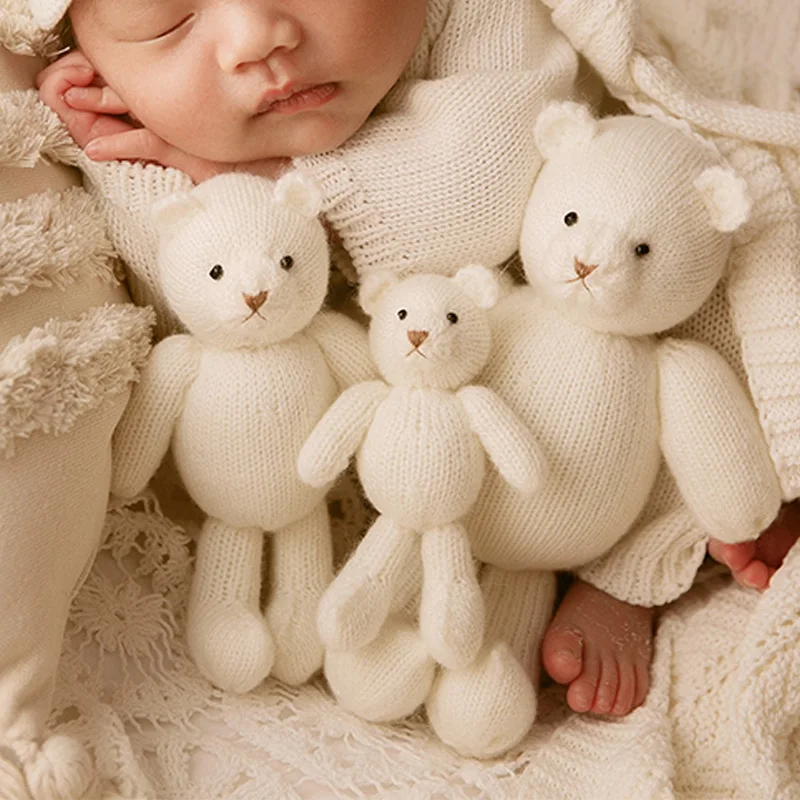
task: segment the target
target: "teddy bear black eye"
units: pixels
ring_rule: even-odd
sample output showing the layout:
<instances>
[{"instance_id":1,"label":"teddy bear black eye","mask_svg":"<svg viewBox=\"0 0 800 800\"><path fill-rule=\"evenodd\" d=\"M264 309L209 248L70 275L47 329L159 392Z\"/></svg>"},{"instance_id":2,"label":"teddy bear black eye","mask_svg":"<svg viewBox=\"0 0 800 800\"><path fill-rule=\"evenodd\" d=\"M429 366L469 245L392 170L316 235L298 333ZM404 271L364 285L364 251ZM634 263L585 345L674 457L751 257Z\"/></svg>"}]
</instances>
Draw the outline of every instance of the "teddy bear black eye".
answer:
<instances>
[{"instance_id":1,"label":"teddy bear black eye","mask_svg":"<svg viewBox=\"0 0 800 800\"><path fill-rule=\"evenodd\" d=\"M280 263L281 268L287 271L291 269L294 264L294 258L290 255L286 255L281 258Z\"/></svg>"},{"instance_id":2,"label":"teddy bear black eye","mask_svg":"<svg viewBox=\"0 0 800 800\"><path fill-rule=\"evenodd\" d=\"M209 272L209 275L213 280L218 281L223 277L224 273L224 268L219 264L215 264Z\"/></svg>"},{"instance_id":3,"label":"teddy bear black eye","mask_svg":"<svg viewBox=\"0 0 800 800\"><path fill-rule=\"evenodd\" d=\"M400 320L404 320L407 316L407 310L405 309L401 309L397 311L397 316Z\"/></svg>"},{"instance_id":4,"label":"teddy bear black eye","mask_svg":"<svg viewBox=\"0 0 800 800\"><path fill-rule=\"evenodd\" d=\"M453 312L449 312L446 316L447 320L452 324L456 324L458 322L459 318L457 314Z\"/></svg>"},{"instance_id":5,"label":"teddy bear black eye","mask_svg":"<svg viewBox=\"0 0 800 800\"><path fill-rule=\"evenodd\" d=\"M646 255L650 252L650 246L646 243L639 243L635 248L635 253L637 257L642 257Z\"/></svg>"},{"instance_id":6,"label":"teddy bear black eye","mask_svg":"<svg viewBox=\"0 0 800 800\"><path fill-rule=\"evenodd\" d=\"M574 211L569 211L565 216L563 221L566 226L570 227L576 224L579 218L577 213Z\"/></svg>"}]
</instances>

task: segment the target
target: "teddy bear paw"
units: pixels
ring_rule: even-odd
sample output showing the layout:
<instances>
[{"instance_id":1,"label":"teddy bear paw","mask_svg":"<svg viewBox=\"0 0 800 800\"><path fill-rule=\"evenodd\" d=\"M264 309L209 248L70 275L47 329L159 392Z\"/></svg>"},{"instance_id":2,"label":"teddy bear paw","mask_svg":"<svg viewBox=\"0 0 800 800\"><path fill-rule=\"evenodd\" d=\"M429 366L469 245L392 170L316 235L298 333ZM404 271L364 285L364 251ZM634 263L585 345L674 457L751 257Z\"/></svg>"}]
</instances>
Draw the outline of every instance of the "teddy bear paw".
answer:
<instances>
[{"instance_id":1,"label":"teddy bear paw","mask_svg":"<svg viewBox=\"0 0 800 800\"><path fill-rule=\"evenodd\" d=\"M436 667L417 631L407 622L399 618L391 617L375 640L360 650L349 652L327 652L325 656L325 674L332 691L341 706L362 718L374 722L387 722L402 719L415 711L426 698L433 683Z\"/></svg>"},{"instance_id":2,"label":"teddy bear paw","mask_svg":"<svg viewBox=\"0 0 800 800\"><path fill-rule=\"evenodd\" d=\"M482 758L490 758L500 756L521 741L530 729L535 719L537 706L537 696L532 681L505 643L499 643L485 650L474 664L459 670L441 670L426 701L428 718L436 734L447 744L464 756Z\"/></svg>"},{"instance_id":3,"label":"teddy bear paw","mask_svg":"<svg viewBox=\"0 0 800 800\"><path fill-rule=\"evenodd\" d=\"M263 616L256 610L241 602L216 602L189 609L187 624L187 636L190 651L200 671L216 686L222 689L238 693L248 692L262 682L269 674L274 663L275 649L271 633Z\"/></svg>"}]
</instances>

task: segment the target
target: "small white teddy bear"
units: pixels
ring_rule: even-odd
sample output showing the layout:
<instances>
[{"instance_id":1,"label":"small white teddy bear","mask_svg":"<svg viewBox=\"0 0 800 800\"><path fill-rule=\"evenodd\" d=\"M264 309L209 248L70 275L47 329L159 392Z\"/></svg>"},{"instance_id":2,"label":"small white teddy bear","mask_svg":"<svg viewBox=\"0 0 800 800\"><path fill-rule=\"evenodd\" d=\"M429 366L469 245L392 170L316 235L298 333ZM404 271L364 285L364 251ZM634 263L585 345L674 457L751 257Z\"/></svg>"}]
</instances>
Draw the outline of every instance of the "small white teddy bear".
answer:
<instances>
[{"instance_id":1,"label":"small white teddy bear","mask_svg":"<svg viewBox=\"0 0 800 800\"><path fill-rule=\"evenodd\" d=\"M356 450L358 472L367 497L381 514L320 602L319 630L326 647L333 651L354 651L375 640L394 607L421 551L423 578L419 617L420 633L431 657L452 670L471 664L483 642L483 600L477 580L469 539L461 520L469 511L484 481L486 453L514 494L532 493L543 479L544 465L539 448L530 433L492 390L472 384L488 360L491 342L487 310L496 303L499 289L495 275L481 266L468 266L451 278L438 275L416 275L401 281L390 275L376 275L362 283L361 303L371 318L369 338L373 358L384 380L363 383L346 390L324 416L301 451L298 467L301 478L312 486L324 486L341 472Z\"/></svg>"},{"instance_id":2,"label":"small white teddy bear","mask_svg":"<svg viewBox=\"0 0 800 800\"><path fill-rule=\"evenodd\" d=\"M270 672L292 685L306 681L322 665L323 649L316 631L317 603L332 579L332 547L324 484L311 488L296 476L299 449L341 389L374 376L364 330L342 315L320 310L327 290L329 261L325 230L317 217L322 199L316 185L300 172L290 172L275 183L246 174L222 175L164 200L154 208L154 222L159 232L159 274L165 297L189 333L170 336L157 344L116 433L112 493L129 498L143 490L171 444L177 468L191 497L208 516L201 530L187 616L187 637L191 653L201 671L218 687L242 693L258 685ZM272 533L270 594L265 615L260 608L263 536Z\"/></svg>"},{"instance_id":3,"label":"small white teddy bear","mask_svg":"<svg viewBox=\"0 0 800 800\"><path fill-rule=\"evenodd\" d=\"M697 342L657 336L697 312L724 273L734 231L744 223L750 210L744 184L707 144L662 121L628 116L595 120L583 106L561 102L545 109L537 120L536 141L545 159L527 206L519 250L528 282L498 305L492 315L494 353L481 379L507 402L540 441L550 469L539 492L524 498L509 490L502 477L490 471L467 524L475 554L486 564L481 581L488 605L501 610L487 626L487 649L467 670L440 673L426 705L431 723L442 739L463 752L481 756L498 754L519 741L535 718L535 703L521 716L519 668L490 654L506 641L522 665L537 651L555 599L553 570L576 568L608 551L630 529L646 502L663 455L691 512L709 534L731 543L756 537L775 517L781 501L780 487L754 408L731 368L714 350ZM529 635L519 635L519 610L529 617Z\"/></svg>"}]
</instances>

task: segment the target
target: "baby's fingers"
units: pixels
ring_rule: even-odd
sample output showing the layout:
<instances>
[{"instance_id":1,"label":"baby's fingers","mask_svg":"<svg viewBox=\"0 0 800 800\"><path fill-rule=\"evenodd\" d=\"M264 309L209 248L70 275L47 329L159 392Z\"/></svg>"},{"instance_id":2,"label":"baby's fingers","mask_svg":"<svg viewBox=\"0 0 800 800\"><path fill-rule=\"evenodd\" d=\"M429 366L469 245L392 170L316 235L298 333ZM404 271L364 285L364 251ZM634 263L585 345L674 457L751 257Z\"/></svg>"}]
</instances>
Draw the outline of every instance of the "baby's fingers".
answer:
<instances>
[{"instance_id":1,"label":"baby's fingers","mask_svg":"<svg viewBox=\"0 0 800 800\"><path fill-rule=\"evenodd\" d=\"M73 110L91 112L99 114L114 115L128 114L129 108L109 86L94 86L78 87L74 86L68 89L64 96L67 103Z\"/></svg>"},{"instance_id":2,"label":"baby's fingers","mask_svg":"<svg viewBox=\"0 0 800 800\"><path fill-rule=\"evenodd\" d=\"M709 555L717 561L725 565L735 573L743 570L746 566L752 562L756 554L756 543L751 541L738 544L727 544L715 539L710 539L708 546Z\"/></svg>"},{"instance_id":3,"label":"baby's fingers","mask_svg":"<svg viewBox=\"0 0 800 800\"><path fill-rule=\"evenodd\" d=\"M154 162L164 167L172 167L187 173L196 184L226 170L222 165L189 155L167 143L145 128L140 128L110 136L103 136L92 141L86 148L85 152L92 159L98 161L121 160Z\"/></svg>"}]
</instances>

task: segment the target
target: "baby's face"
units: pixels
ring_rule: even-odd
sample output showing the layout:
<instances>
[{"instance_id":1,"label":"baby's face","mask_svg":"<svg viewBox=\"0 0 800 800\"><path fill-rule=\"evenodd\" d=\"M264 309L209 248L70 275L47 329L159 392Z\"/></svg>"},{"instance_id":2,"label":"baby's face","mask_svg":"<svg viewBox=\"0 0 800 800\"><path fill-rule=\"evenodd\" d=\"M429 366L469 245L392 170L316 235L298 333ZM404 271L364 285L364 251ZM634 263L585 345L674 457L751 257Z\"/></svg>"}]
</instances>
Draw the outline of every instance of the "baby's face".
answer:
<instances>
[{"instance_id":1,"label":"baby's face","mask_svg":"<svg viewBox=\"0 0 800 800\"><path fill-rule=\"evenodd\" d=\"M185 152L213 161L235 162L311 154L335 148L355 133L402 73L421 35L427 0L74 0L69 16L80 48L103 78L127 104L132 115L154 133Z\"/></svg>"}]
</instances>

